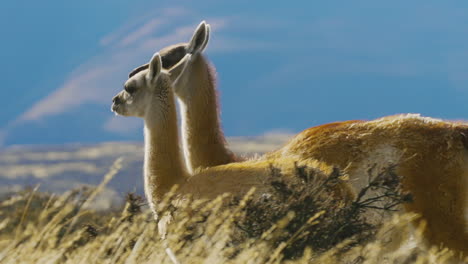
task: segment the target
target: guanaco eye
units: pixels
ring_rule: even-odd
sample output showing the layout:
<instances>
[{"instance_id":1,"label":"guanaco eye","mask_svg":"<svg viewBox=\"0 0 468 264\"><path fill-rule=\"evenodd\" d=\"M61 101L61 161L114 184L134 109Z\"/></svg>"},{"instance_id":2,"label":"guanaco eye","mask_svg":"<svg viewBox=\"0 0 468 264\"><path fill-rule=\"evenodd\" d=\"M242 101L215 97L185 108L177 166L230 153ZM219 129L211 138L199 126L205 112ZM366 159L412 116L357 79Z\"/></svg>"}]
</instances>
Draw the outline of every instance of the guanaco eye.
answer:
<instances>
[{"instance_id":1,"label":"guanaco eye","mask_svg":"<svg viewBox=\"0 0 468 264\"><path fill-rule=\"evenodd\" d=\"M127 93L131 94L135 92L136 91L136 87L132 86L125 86L124 88Z\"/></svg>"}]
</instances>

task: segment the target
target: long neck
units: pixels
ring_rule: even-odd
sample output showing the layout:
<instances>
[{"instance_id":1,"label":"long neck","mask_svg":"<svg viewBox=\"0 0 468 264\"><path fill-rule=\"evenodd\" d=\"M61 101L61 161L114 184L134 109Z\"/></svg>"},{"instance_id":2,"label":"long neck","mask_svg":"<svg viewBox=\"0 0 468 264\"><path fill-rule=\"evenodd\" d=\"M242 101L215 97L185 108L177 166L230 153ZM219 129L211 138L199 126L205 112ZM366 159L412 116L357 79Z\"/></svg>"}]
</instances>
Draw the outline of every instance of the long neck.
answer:
<instances>
[{"instance_id":1,"label":"long neck","mask_svg":"<svg viewBox=\"0 0 468 264\"><path fill-rule=\"evenodd\" d=\"M163 100L156 102L152 105L148 115L145 118L145 152L144 169L145 191L147 197L150 203L150 207L154 210L156 202L176 184L181 184L188 177L179 146L176 110L173 93L168 92L163 95ZM162 98L159 94L156 98Z\"/></svg>"},{"instance_id":2,"label":"long neck","mask_svg":"<svg viewBox=\"0 0 468 264\"><path fill-rule=\"evenodd\" d=\"M182 121L183 148L188 167L192 171L197 169L230 163L239 160L227 147L225 138L220 123L216 87L215 72L202 55L197 55L184 74L185 81L183 83L184 87L178 90L177 94L179 98Z\"/></svg>"}]
</instances>

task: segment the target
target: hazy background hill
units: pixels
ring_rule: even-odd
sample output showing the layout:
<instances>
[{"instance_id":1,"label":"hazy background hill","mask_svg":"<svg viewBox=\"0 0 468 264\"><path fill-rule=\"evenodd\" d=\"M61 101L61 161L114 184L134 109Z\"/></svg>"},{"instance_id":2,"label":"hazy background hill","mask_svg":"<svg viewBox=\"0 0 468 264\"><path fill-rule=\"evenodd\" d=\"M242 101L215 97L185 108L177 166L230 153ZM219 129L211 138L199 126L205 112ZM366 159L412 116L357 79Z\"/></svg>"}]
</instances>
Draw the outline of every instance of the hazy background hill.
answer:
<instances>
[{"instance_id":1,"label":"hazy background hill","mask_svg":"<svg viewBox=\"0 0 468 264\"><path fill-rule=\"evenodd\" d=\"M135 192L143 195L142 175L143 157L143 147L142 143L118 142L90 144L74 144L58 145L12 146L0 152L0 195L16 191L28 186L33 187L40 183L40 190L60 193L84 185L95 185L99 184L110 167L117 158L122 157L124 162L122 168L111 182L99 200L99 207L108 208L111 203L119 202L127 192ZM237 137L229 138L230 147L237 153L247 156L257 153L262 153L275 149L285 142L290 136L286 134L268 134L257 137Z\"/></svg>"}]
</instances>

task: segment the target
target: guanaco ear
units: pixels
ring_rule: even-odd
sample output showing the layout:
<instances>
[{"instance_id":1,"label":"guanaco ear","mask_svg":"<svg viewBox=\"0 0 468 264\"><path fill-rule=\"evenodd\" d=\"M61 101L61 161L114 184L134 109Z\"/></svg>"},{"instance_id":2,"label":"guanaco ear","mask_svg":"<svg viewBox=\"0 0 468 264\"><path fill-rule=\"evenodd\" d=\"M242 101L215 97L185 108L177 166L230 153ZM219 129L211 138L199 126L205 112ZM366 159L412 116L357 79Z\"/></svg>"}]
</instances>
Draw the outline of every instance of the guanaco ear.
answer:
<instances>
[{"instance_id":1,"label":"guanaco ear","mask_svg":"<svg viewBox=\"0 0 468 264\"><path fill-rule=\"evenodd\" d=\"M195 54L203 51L204 47L206 47L206 43L208 39L209 30L209 26L207 25L205 21L202 21L197 28L194 33L187 47L187 52L190 53Z\"/></svg>"},{"instance_id":2,"label":"guanaco ear","mask_svg":"<svg viewBox=\"0 0 468 264\"><path fill-rule=\"evenodd\" d=\"M149 63L149 69L147 77L150 82L154 82L157 78L160 72L161 72L162 64L161 57L159 53L155 53Z\"/></svg>"},{"instance_id":3,"label":"guanaco ear","mask_svg":"<svg viewBox=\"0 0 468 264\"><path fill-rule=\"evenodd\" d=\"M203 52L205 50L209 40L210 36L211 28L209 24L206 24L206 35L205 40L202 47L200 48L200 52Z\"/></svg>"},{"instance_id":4,"label":"guanaco ear","mask_svg":"<svg viewBox=\"0 0 468 264\"><path fill-rule=\"evenodd\" d=\"M170 78L173 84L175 85L179 80L185 71L191 59L192 55L193 54L187 53L178 63L171 68L170 68L168 72L169 72Z\"/></svg>"}]
</instances>

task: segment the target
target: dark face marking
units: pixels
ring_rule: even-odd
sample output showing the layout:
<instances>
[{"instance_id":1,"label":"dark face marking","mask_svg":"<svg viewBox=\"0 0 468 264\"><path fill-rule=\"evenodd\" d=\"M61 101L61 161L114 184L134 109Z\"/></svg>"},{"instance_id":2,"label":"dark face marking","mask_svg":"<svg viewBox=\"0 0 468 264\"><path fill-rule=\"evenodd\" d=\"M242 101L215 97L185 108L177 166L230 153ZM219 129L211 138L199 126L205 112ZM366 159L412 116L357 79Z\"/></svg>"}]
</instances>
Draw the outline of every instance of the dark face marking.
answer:
<instances>
[{"instance_id":1,"label":"dark face marking","mask_svg":"<svg viewBox=\"0 0 468 264\"><path fill-rule=\"evenodd\" d=\"M126 85L124 88L125 91L131 95L132 94L137 90L136 86L132 85Z\"/></svg>"},{"instance_id":2,"label":"dark face marking","mask_svg":"<svg viewBox=\"0 0 468 264\"><path fill-rule=\"evenodd\" d=\"M133 70L129 73L129 78L133 77L136 73L137 75L137 73L149 68L149 64L145 64L141 66L140 66Z\"/></svg>"},{"instance_id":3,"label":"dark face marking","mask_svg":"<svg viewBox=\"0 0 468 264\"><path fill-rule=\"evenodd\" d=\"M176 45L168 47L164 49L160 52L162 61L162 64L163 68L168 69L170 68L179 62L186 54L186 48L187 44L176 44Z\"/></svg>"},{"instance_id":4,"label":"dark face marking","mask_svg":"<svg viewBox=\"0 0 468 264\"><path fill-rule=\"evenodd\" d=\"M170 68L179 62L186 54L186 48L187 44L185 43L181 43L183 44L178 44L162 49L160 52L162 62L162 66L165 70ZM149 68L149 64L145 64L143 65L142 65L130 72L129 77L130 78L139 72L140 72Z\"/></svg>"}]
</instances>

